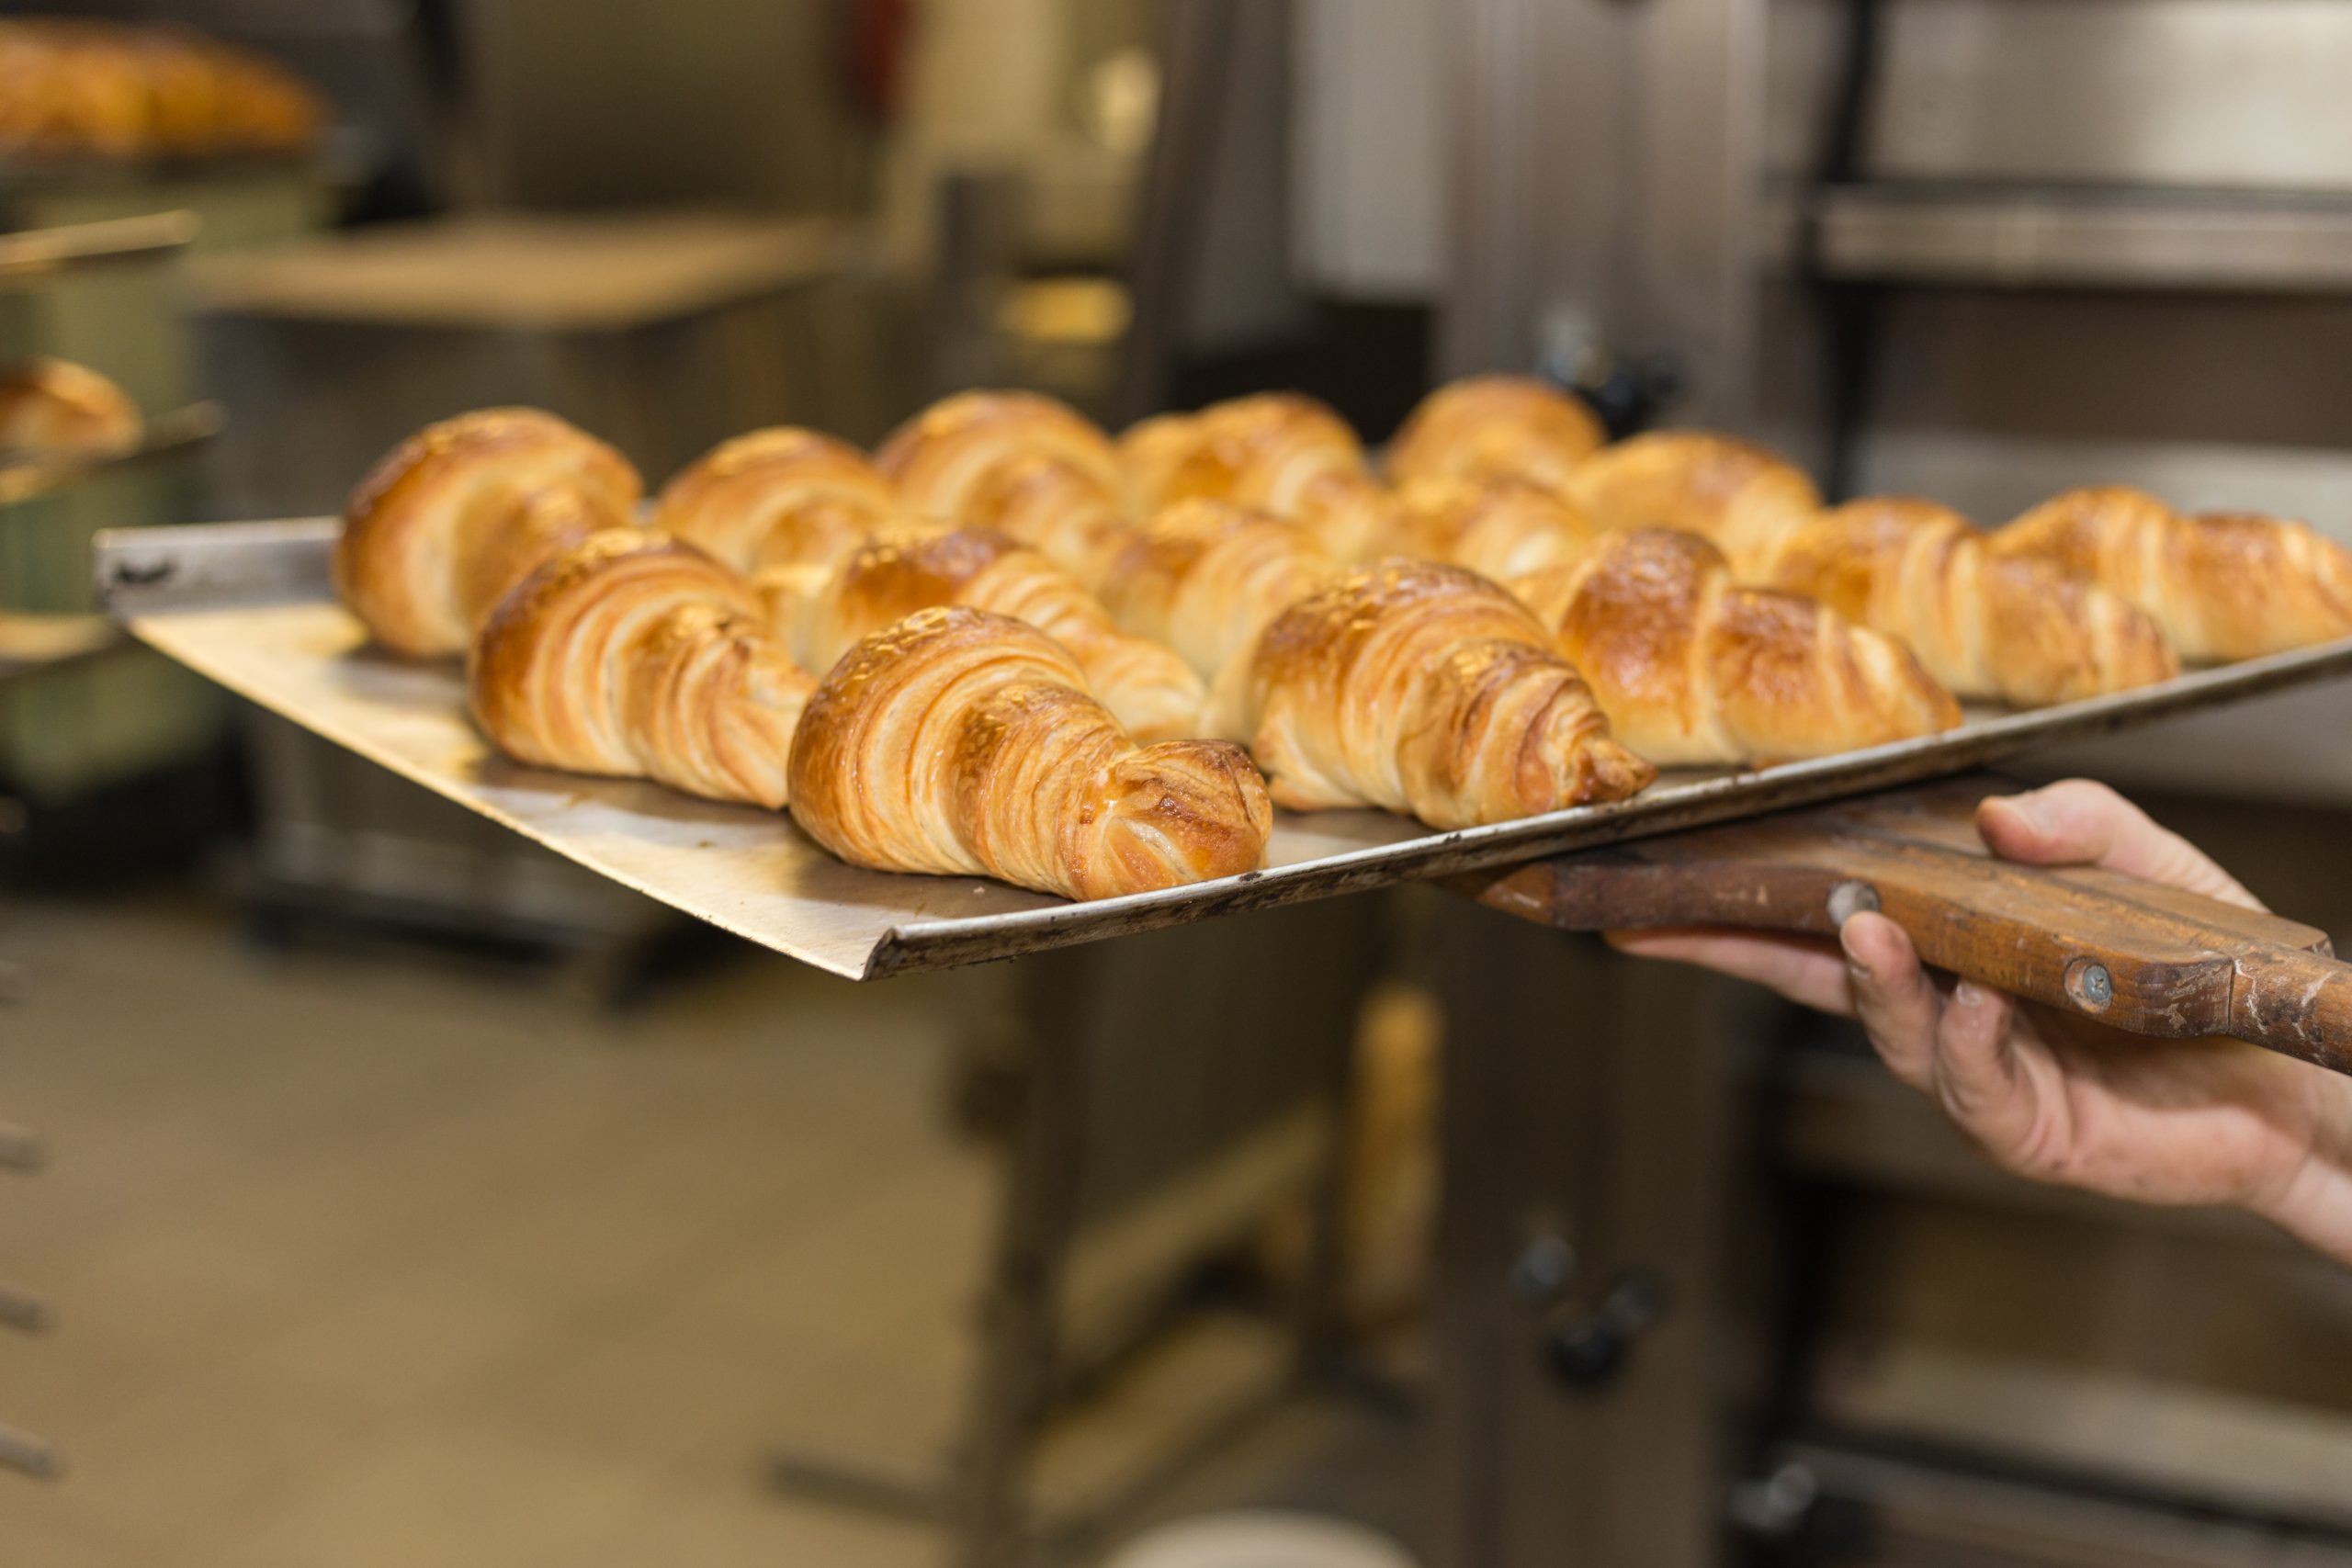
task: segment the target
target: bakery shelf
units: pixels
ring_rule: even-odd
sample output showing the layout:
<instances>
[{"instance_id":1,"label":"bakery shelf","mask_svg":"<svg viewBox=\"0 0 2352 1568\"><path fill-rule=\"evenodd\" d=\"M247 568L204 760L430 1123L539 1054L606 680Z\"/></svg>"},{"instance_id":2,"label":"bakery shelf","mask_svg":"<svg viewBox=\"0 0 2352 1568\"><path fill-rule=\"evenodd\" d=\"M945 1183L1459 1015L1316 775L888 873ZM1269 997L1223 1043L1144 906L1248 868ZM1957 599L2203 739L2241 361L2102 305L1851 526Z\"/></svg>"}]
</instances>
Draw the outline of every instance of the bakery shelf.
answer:
<instances>
[{"instance_id":1,"label":"bakery shelf","mask_svg":"<svg viewBox=\"0 0 2352 1568\"><path fill-rule=\"evenodd\" d=\"M2025 714L1987 713L1944 735L1762 770L1672 773L1634 800L1445 833L1382 812L1279 813L1265 869L1193 886L1076 904L973 878L900 875L852 868L820 849L782 815L699 800L646 783L552 773L511 763L492 751L466 719L462 671L455 663L410 663L371 652L360 626L331 599L326 572L337 521L319 519L102 532L95 544L99 599L141 640L252 701L633 889L821 969L857 979L1007 956L1255 908L1512 863L1959 773L2050 741L2109 731L2352 671L2352 639L2184 676L2153 688Z\"/></svg>"},{"instance_id":2,"label":"bakery shelf","mask_svg":"<svg viewBox=\"0 0 2352 1568\"><path fill-rule=\"evenodd\" d=\"M197 236L200 223L195 212L176 209L148 215L0 233L0 289L19 290L46 287L63 278L101 267L160 260L184 252Z\"/></svg>"},{"instance_id":3,"label":"bakery shelf","mask_svg":"<svg viewBox=\"0 0 2352 1568\"><path fill-rule=\"evenodd\" d=\"M2071 288L2330 294L2352 292L2352 197L2132 188L2048 187L1892 182L1826 187L1802 197L1784 195L1767 202L1763 250L1768 260L1829 279L2007 288Z\"/></svg>"},{"instance_id":4,"label":"bakery shelf","mask_svg":"<svg viewBox=\"0 0 2352 1568\"><path fill-rule=\"evenodd\" d=\"M126 639L122 627L107 615L92 614L48 614L0 610L0 682L83 661L123 645Z\"/></svg>"},{"instance_id":5,"label":"bakery shelf","mask_svg":"<svg viewBox=\"0 0 2352 1568\"><path fill-rule=\"evenodd\" d=\"M51 495L74 484L195 450L219 434L226 422L221 405L206 400L167 412L145 423L138 446L117 453L22 457L0 463L0 509Z\"/></svg>"}]
</instances>

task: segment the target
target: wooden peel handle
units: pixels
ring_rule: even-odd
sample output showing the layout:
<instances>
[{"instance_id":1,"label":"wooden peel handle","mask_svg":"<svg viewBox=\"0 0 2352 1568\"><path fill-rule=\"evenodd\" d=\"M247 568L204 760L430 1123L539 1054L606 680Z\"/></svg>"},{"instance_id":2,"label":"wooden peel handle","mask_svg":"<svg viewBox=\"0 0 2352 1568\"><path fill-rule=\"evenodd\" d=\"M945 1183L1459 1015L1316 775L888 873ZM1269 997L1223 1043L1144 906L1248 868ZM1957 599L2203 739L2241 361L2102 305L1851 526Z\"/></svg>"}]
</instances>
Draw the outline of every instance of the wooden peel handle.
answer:
<instances>
[{"instance_id":1,"label":"wooden peel handle","mask_svg":"<svg viewBox=\"0 0 2352 1568\"><path fill-rule=\"evenodd\" d=\"M1571 930L1724 926L1831 936L1853 910L1877 908L1904 927L1928 965L2132 1032L2169 1038L2228 1035L2352 1074L2352 967L2333 958L2325 934L2290 921L2104 872L2032 868L1994 860L1972 843L1974 801L2016 786L1980 778L1973 792L1948 784L1555 858L1457 880L1456 886L1494 908Z\"/></svg>"}]
</instances>

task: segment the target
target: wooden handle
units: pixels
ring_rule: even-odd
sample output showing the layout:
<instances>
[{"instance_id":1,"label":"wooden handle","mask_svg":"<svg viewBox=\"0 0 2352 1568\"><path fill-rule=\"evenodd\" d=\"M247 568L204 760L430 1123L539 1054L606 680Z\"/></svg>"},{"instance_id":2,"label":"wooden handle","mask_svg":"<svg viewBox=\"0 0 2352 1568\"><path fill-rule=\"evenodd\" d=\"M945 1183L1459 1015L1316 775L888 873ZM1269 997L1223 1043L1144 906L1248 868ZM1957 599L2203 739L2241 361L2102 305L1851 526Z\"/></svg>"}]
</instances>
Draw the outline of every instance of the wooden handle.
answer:
<instances>
[{"instance_id":1,"label":"wooden handle","mask_svg":"<svg viewBox=\"0 0 2352 1568\"><path fill-rule=\"evenodd\" d=\"M2289 920L2096 869L2036 869L1991 859L1973 828L1976 803L2020 786L1976 774L1961 780L1558 857L1455 880L1458 888L1504 912L1569 930L1725 926L1829 935L1856 909L1879 908L1905 929L1928 965L2134 1032L2166 1038L2230 1035L2341 1072L2352 1073L2352 967L2335 960L2325 933Z\"/></svg>"}]
</instances>

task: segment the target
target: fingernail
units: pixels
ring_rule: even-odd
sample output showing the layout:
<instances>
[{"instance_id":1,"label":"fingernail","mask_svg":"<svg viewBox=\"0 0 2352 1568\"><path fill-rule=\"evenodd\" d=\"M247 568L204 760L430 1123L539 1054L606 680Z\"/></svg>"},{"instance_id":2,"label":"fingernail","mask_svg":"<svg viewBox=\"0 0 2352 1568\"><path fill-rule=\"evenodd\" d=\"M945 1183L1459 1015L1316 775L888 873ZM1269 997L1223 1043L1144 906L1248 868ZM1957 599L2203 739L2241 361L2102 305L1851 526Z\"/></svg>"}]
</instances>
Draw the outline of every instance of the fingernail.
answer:
<instances>
[{"instance_id":1,"label":"fingernail","mask_svg":"<svg viewBox=\"0 0 2352 1568\"><path fill-rule=\"evenodd\" d=\"M2026 794L2000 798L2006 808L2023 820L2030 829L2037 833L2046 832L2052 825L2037 794Z\"/></svg>"},{"instance_id":2,"label":"fingernail","mask_svg":"<svg viewBox=\"0 0 2352 1568\"><path fill-rule=\"evenodd\" d=\"M1962 1007L1973 1008L1983 1005L1989 998L1990 993L1972 981L1962 979L1955 984L1951 998L1954 1005Z\"/></svg>"},{"instance_id":3,"label":"fingernail","mask_svg":"<svg viewBox=\"0 0 2352 1568\"><path fill-rule=\"evenodd\" d=\"M1850 918L1839 926L1838 938L1850 973L1855 979L1867 980L1872 977L1872 970L1854 946L1851 933L1853 923Z\"/></svg>"}]
</instances>

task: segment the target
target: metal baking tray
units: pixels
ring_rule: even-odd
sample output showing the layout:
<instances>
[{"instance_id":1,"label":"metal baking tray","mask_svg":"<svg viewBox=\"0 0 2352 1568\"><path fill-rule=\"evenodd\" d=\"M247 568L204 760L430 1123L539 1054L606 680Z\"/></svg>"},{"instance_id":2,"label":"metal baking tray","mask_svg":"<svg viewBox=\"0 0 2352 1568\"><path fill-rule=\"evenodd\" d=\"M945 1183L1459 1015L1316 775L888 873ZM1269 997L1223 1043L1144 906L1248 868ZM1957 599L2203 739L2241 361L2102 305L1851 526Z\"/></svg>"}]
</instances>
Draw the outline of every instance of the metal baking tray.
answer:
<instances>
[{"instance_id":1,"label":"metal baking tray","mask_svg":"<svg viewBox=\"0 0 2352 1568\"><path fill-rule=\"evenodd\" d=\"M1237 877L1128 897L1076 904L976 879L892 874L849 867L813 844L785 816L697 800L647 783L587 778L519 767L492 753L467 720L458 668L402 662L368 649L360 626L330 599L326 567L337 521L317 520L113 531L97 536L96 567L101 600L143 641L242 695L626 885L727 930L834 974L859 979L1001 957L1246 909L1342 894L1681 829L1963 771L2053 740L2095 735L2352 671L2352 639L2195 673L2141 691L2032 712L1973 714L1962 728L1937 737L1762 770L1670 773L1634 800L1443 834L1381 812L1279 813L1266 868Z\"/></svg>"}]
</instances>

